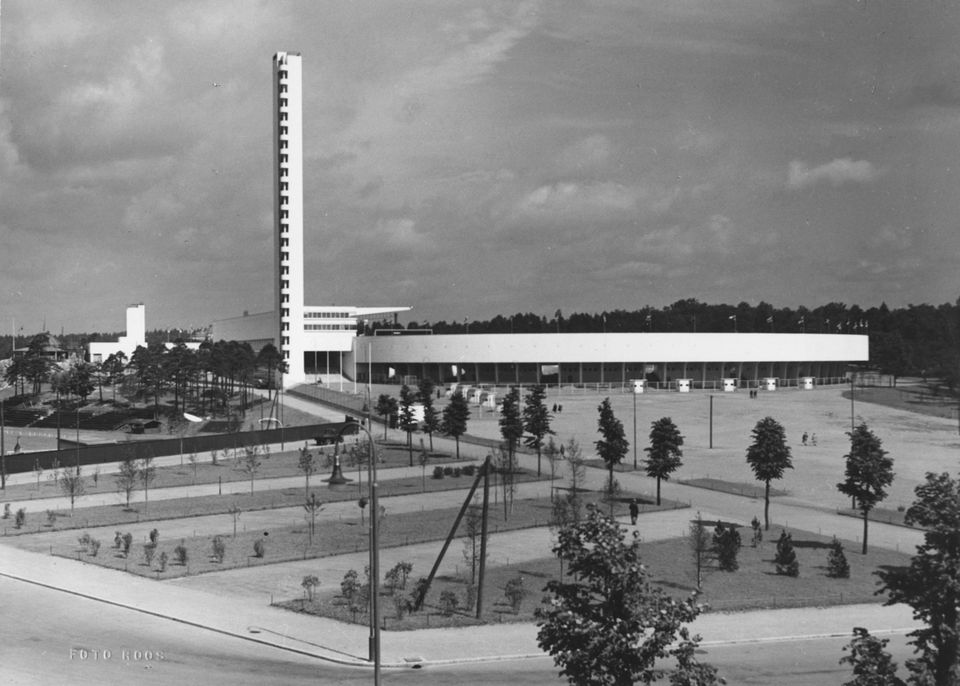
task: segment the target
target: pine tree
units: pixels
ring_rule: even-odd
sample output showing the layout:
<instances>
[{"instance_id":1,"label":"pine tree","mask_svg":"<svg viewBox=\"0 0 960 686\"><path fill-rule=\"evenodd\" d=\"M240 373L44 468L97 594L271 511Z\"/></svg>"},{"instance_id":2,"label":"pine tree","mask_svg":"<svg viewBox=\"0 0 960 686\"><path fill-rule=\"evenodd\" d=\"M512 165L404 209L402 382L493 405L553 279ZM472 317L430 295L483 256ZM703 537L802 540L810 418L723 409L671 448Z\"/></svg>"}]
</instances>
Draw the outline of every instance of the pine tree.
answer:
<instances>
[{"instance_id":1,"label":"pine tree","mask_svg":"<svg viewBox=\"0 0 960 686\"><path fill-rule=\"evenodd\" d=\"M835 537L834 537L830 545L830 550L827 561L827 576L833 578L849 578L850 574L850 567L845 555L842 543Z\"/></svg>"},{"instance_id":2,"label":"pine tree","mask_svg":"<svg viewBox=\"0 0 960 686\"><path fill-rule=\"evenodd\" d=\"M792 536L783 530L777 542L777 546L775 558L775 562L777 574L797 577L799 573L799 566L794 548L792 542Z\"/></svg>"},{"instance_id":3,"label":"pine tree","mask_svg":"<svg viewBox=\"0 0 960 686\"><path fill-rule=\"evenodd\" d=\"M714 552L720 569L724 571L736 571L739 567L737 559L737 555L741 546L741 538L739 533L734 526L731 525L724 527L722 523L718 522L713 537Z\"/></svg>"}]
</instances>

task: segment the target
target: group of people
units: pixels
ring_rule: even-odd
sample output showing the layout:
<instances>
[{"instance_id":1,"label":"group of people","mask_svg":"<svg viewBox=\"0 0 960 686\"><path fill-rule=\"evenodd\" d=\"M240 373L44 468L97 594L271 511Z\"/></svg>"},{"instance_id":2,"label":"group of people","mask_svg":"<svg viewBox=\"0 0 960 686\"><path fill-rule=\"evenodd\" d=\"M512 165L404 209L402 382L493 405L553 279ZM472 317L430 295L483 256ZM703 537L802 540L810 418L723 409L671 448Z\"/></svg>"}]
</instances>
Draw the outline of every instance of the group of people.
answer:
<instances>
[{"instance_id":1,"label":"group of people","mask_svg":"<svg viewBox=\"0 0 960 686\"><path fill-rule=\"evenodd\" d=\"M817 438L816 433L809 434L805 431L802 435L801 441L803 446L817 446Z\"/></svg>"},{"instance_id":2,"label":"group of people","mask_svg":"<svg viewBox=\"0 0 960 686\"><path fill-rule=\"evenodd\" d=\"M561 412L562 412L562 404L555 404L552 406L552 410L554 414Z\"/></svg>"}]
</instances>

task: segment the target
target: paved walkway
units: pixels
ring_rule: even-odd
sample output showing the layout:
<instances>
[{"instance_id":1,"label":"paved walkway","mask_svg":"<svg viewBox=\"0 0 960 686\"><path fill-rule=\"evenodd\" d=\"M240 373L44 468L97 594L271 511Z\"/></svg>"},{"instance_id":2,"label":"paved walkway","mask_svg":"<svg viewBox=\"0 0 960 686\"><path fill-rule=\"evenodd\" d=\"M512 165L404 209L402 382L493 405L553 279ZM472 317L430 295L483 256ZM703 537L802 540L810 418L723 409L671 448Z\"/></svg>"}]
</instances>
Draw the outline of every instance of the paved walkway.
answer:
<instances>
[{"instance_id":1,"label":"paved walkway","mask_svg":"<svg viewBox=\"0 0 960 686\"><path fill-rule=\"evenodd\" d=\"M0 574L221 632L342 663L365 663L369 629L270 607L270 599L300 596L300 581L306 572L318 575L323 588L339 584L345 570L366 565L367 553L324 558L188 577L160 583L81 562L0 546ZM916 626L907 607L864 605L701 615L692 628L703 636L705 644L774 640L800 636L848 636L853 625L869 626L872 632L904 632ZM531 624L504 624L465 628L382 633L382 661L386 667L402 667L418 661L434 663L544 656L536 644L536 627ZM746 523L762 511L762 501L665 482L663 497L695 503L705 519L722 518ZM776 523L856 540L861 530L861 521L798 503L775 500L770 511ZM550 530L542 528L493 535L493 563L539 558L550 545ZM644 514L640 522L644 539L667 538L685 533L691 514L690 509ZM921 539L917 531L871 523L871 545L909 551ZM419 569L431 566L441 542L404 547L402 555ZM622 488L650 492L654 482L638 472L617 473ZM384 499L392 512L423 505L417 495ZM462 502L463 490L431 494L431 506ZM456 573L461 552L452 545L441 573ZM600 486L607 475L601 470L588 470L588 486ZM521 492L530 497L549 487L546 483L524 485ZM485 449L461 444L461 453L477 458L484 456ZM353 503L331 504L324 516L336 516L340 508L353 507ZM382 471L381 480L406 474L410 468ZM390 549L381 554L382 570L394 564ZM437 449L452 449L453 442L435 438ZM520 456L524 466L536 468L536 457ZM216 526L232 527L230 516L219 516ZM308 411L312 403L288 397ZM163 525L165 532L177 524L168 519ZM303 478L292 478L291 484L302 487ZM281 510L263 516L291 516Z\"/></svg>"}]
</instances>

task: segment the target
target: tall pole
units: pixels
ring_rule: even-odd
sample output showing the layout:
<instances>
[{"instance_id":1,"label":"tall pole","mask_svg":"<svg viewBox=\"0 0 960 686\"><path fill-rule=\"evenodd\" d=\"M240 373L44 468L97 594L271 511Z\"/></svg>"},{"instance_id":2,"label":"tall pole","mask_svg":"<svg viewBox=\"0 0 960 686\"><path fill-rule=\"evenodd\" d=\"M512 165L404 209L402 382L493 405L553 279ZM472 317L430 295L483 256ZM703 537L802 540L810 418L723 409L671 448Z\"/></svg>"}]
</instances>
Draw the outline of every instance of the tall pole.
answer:
<instances>
[{"instance_id":1,"label":"tall pole","mask_svg":"<svg viewBox=\"0 0 960 686\"><path fill-rule=\"evenodd\" d=\"M357 425L358 430L362 430L366 434L368 442L368 477L370 513L369 522L369 557L370 579L370 600L371 604L369 616L368 661L374 662L374 685L381 686L381 666L379 606L379 513L377 491L376 463L373 436L365 426ZM340 435L346 427L345 425L336 436L335 445L339 444ZM370 410L368 400L368 423Z\"/></svg>"},{"instance_id":2,"label":"tall pole","mask_svg":"<svg viewBox=\"0 0 960 686\"><path fill-rule=\"evenodd\" d=\"M476 616L478 620L482 617L483 598L483 592L485 581L486 543L487 543L488 529L489 499L489 480L491 468L491 458L488 454L482 466L484 477L484 486L482 506L481 525L481 544L476 609Z\"/></svg>"},{"instance_id":3,"label":"tall pole","mask_svg":"<svg viewBox=\"0 0 960 686\"><path fill-rule=\"evenodd\" d=\"M4 406L5 400L0 397L0 487L5 491L6 481L5 443L5 427Z\"/></svg>"},{"instance_id":4,"label":"tall pole","mask_svg":"<svg viewBox=\"0 0 960 686\"><path fill-rule=\"evenodd\" d=\"M80 472L80 436L79 432L80 416L80 411L79 400L78 402L76 416L76 451L75 449L76 457L76 475L79 476Z\"/></svg>"},{"instance_id":5,"label":"tall pole","mask_svg":"<svg viewBox=\"0 0 960 686\"><path fill-rule=\"evenodd\" d=\"M714 396L711 394L709 397L709 448L712 449L713 447L713 404Z\"/></svg>"},{"instance_id":6,"label":"tall pole","mask_svg":"<svg viewBox=\"0 0 960 686\"><path fill-rule=\"evenodd\" d=\"M636 402L637 391L636 384L636 380L633 383L633 455L633 467L635 471L637 468L637 425Z\"/></svg>"},{"instance_id":7,"label":"tall pole","mask_svg":"<svg viewBox=\"0 0 960 686\"><path fill-rule=\"evenodd\" d=\"M850 384L851 418L851 433L855 430L854 422L855 424L854 401L854 373L851 371Z\"/></svg>"}]
</instances>

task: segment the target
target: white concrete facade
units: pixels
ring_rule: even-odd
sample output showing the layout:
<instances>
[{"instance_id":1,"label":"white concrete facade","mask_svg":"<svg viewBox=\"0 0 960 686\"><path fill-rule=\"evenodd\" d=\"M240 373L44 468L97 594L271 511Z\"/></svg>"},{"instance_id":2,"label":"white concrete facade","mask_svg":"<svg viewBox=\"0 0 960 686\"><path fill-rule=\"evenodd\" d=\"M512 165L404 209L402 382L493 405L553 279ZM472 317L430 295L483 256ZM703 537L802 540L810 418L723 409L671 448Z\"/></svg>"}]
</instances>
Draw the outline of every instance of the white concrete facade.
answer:
<instances>
[{"instance_id":1,"label":"white concrete facade","mask_svg":"<svg viewBox=\"0 0 960 686\"><path fill-rule=\"evenodd\" d=\"M302 98L302 60L299 53L277 52L273 59L274 167L274 258L275 312L278 316L274 343L287 363L286 377L291 384L305 381L304 354L307 348L303 330L304 310L304 289L303 258L304 250Z\"/></svg>"},{"instance_id":2,"label":"white concrete facade","mask_svg":"<svg viewBox=\"0 0 960 686\"><path fill-rule=\"evenodd\" d=\"M868 336L835 334L692 333L582 333L578 334L482 334L364 337L357 340L355 353L345 363L354 366L360 381L371 375L375 381L389 379L391 369L395 376L428 377L441 383L455 376L481 383L540 383L548 370L558 383L621 382L653 375L665 383L690 378L695 384L727 378L755 381L768 377L789 380L793 386L803 377L841 377L849 363L869 361Z\"/></svg>"},{"instance_id":3,"label":"white concrete facade","mask_svg":"<svg viewBox=\"0 0 960 686\"><path fill-rule=\"evenodd\" d=\"M104 362L110 355L122 352L129 361L137 347L146 347L145 307L143 302L126 307L126 324L125 335L120 337L117 342L90 342L88 348L89 360L94 363Z\"/></svg>"}]
</instances>

